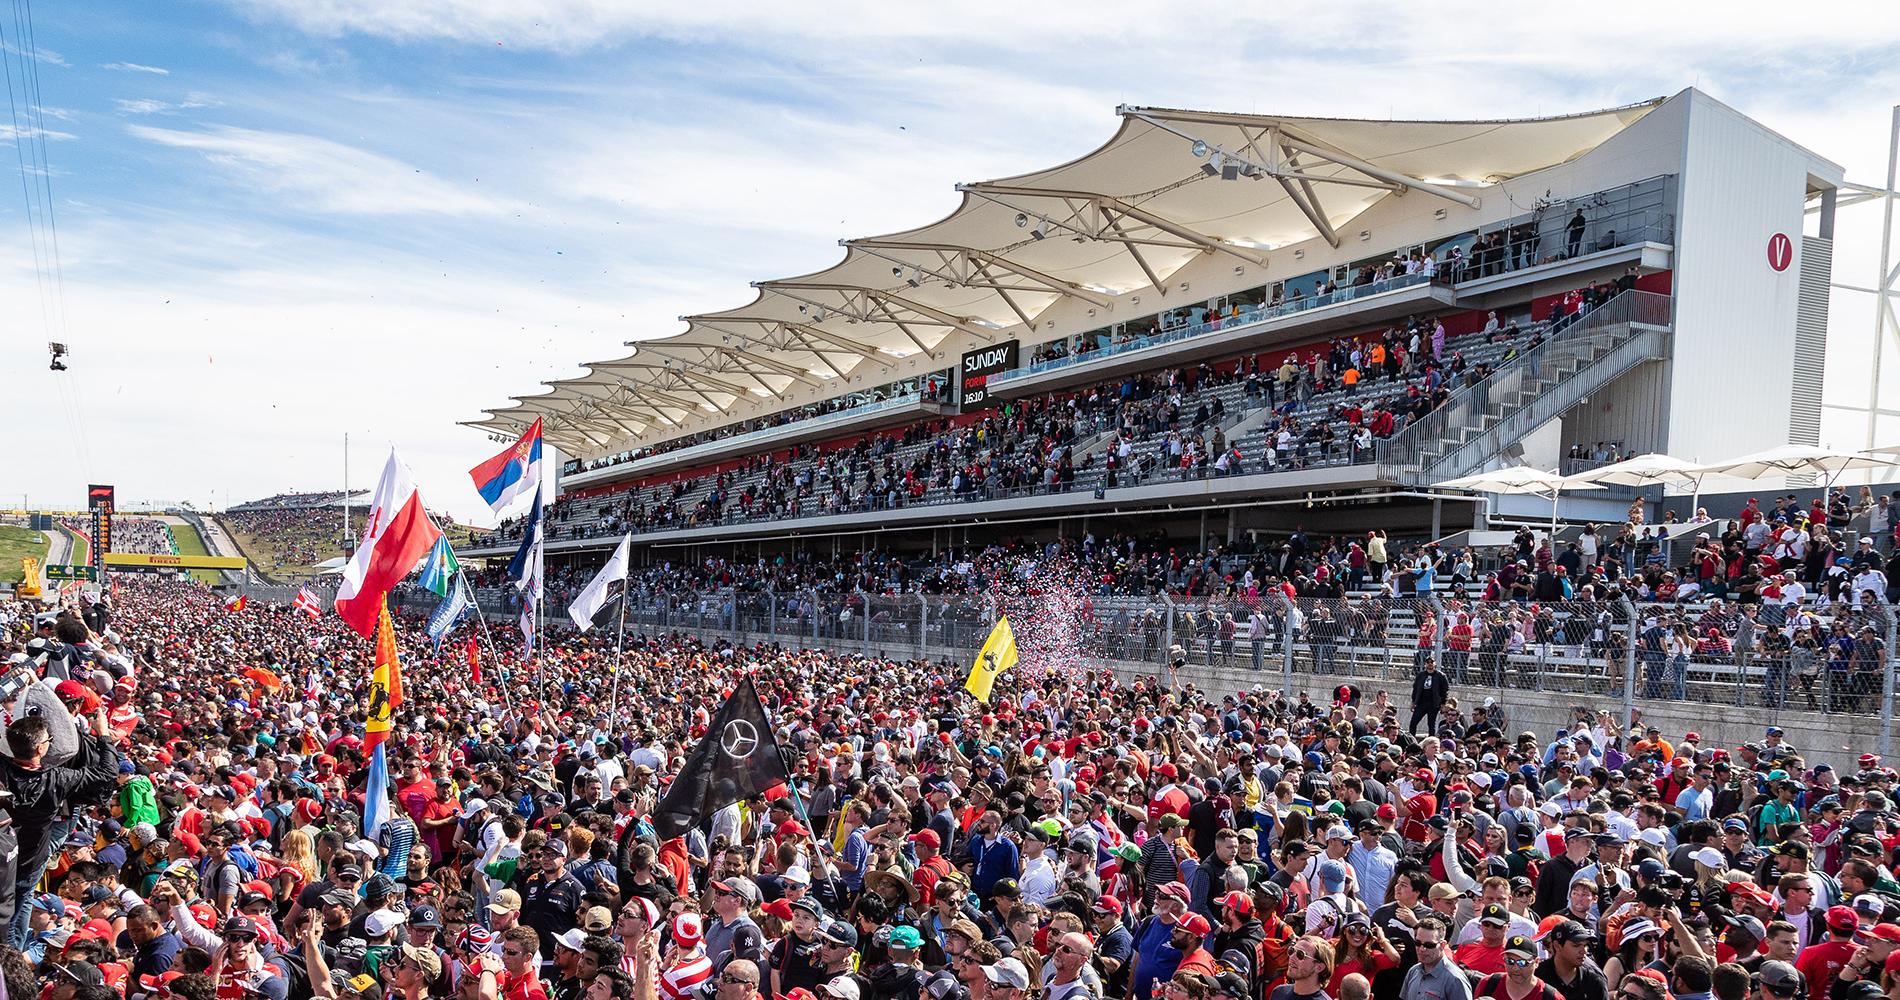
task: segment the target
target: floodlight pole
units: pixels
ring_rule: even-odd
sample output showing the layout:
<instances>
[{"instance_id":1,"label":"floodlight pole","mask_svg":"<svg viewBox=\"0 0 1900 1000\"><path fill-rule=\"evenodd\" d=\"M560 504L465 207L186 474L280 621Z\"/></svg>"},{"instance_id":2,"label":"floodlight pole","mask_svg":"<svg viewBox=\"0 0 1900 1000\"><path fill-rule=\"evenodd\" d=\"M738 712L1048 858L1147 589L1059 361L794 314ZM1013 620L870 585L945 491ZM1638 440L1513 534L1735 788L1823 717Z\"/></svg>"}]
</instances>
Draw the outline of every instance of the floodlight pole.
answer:
<instances>
[{"instance_id":1,"label":"floodlight pole","mask_svg":"<svg viewBox=\"0 0 1900 1000\"><path fill-rule=\"evenodd\" d=\"M1895 191L1897 168L1900 164L1900 104L1893 108L1888 167L1885 188L1881 196L1883 201L1883 222L1875 296L1876 318L1866 441L1866 447L1870 449L1877 446L1876 434L1880 405L1882 355L1885 349L1887 321L1891 311L1891 290L1895 276L1890 272Z\"/></svg>"}]
</instances>

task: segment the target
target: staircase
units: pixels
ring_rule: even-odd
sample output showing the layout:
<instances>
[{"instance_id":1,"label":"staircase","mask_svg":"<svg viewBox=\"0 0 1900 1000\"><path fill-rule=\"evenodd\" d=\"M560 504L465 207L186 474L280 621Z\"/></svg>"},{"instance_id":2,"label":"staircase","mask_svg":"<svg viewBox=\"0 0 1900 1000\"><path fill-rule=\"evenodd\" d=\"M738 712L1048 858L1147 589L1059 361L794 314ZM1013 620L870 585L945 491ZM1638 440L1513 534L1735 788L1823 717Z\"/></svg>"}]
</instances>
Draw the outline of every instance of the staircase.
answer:
<instances>
[{"instance_id":1,"label":"staircase","mask_svg":"<svg viewBox=\"0 0 1900 1000\"><path fill-rule=\"evenodd\" d=\"M1564 414L1593 392L1641 364L1668 359L1670 341L1670 298L1664 295L1629 290L1551 336L1545 343L1504 365L1485 380L1457 391L1443 406L1378 445L1380 476L1419 487L1477 472L1509 446L1543 424Z\"/></svg>"}]
</instances>

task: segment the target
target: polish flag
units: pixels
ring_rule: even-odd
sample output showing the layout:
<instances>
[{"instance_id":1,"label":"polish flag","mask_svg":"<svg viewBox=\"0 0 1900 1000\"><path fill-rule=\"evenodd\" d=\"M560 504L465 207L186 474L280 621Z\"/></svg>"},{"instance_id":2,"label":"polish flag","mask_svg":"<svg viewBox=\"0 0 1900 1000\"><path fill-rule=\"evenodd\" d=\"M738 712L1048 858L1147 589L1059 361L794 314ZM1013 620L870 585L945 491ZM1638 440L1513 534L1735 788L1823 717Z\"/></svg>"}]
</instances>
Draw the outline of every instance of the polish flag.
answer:
<instances>
[{"instance_id":1,"label":"polish flag","mask_svg":"<svg viewBox=\"0 0 1900 1000\"><path fill-rule=\"evenodd\" d=\"M388 592L414 569L442 534L429 519L409 469L393 449L374 493L363 539L346 567L334 605L340 616L363 637L372 639Z\"/></svg>"}]
</instances>

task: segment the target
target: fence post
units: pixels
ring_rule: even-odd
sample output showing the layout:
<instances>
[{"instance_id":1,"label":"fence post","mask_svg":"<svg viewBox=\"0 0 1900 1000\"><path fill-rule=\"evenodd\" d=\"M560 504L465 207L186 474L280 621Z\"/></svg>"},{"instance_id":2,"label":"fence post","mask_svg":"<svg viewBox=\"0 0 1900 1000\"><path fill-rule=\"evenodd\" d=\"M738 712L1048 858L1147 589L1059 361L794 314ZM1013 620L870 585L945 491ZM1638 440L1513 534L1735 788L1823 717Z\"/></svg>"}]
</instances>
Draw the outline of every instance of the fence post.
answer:
<instances>
[{"instance_id":1,"label":"fence post","mask_svg":"<svg viewBox=\"0 0 1900 1000\"><path fill-rule=\"evenodd\" d=\"M1625 683L1624 688L1624 732L1626 739L1635 726L1635 691L1639 617L1636 607L1625 594L1617 599L1627 618L1627 637L1624 658Z\"/></svg>"},{"instance_id":2,"label":"fence post","mask_svg":"<svg viewBox=\"0 0 1900 1000\"><path fill-rule=\"evenodd\" d=\"M859 593L862 598L862 616L863 620L862 635L862 655L868 660L870 656L870 621L871 595L860 587Z\"/></svg>"},{"instance_id":3,"label":"fence post","mask_svg":"<svg viewBox=\"0 0 1900 1000\"><path fill-rule=\"evenodd\" d=\"M1447 669L1444 657L1446 637L1449 627L1447 610L1437 597L1435 592L1427 591L1425 601L1433 616L1434 639L1431 653L1433 660L1439 664L1440 674L1446 674L1448 687L1452 682Z\"/></svg>"},{"instance_id":4,"label":"fence post","mask_svg":"<svg viewBox=\"0 0 1900 1000\"><path fill-rule=\"evenodd\" d=\"M928 662L928 652L929 602L928 595L920 592L918 596L920 608L918 638L919 659Z\"/></svg>"},{"instance_id":5,"label":"fence post","mask_svg":"<svg viewBox=\"0 0 1900 1000\"><path fill-rule=\"evenodd\" d=\"M1282 696L1292 703L1292 680L1295 636L1297 631L1296 621L1297 607L1293 599L1288 596L1276 586L1271 592L1277 594L1282 606L1283 687Z\"/></svg>"},{"instance_id":6,"label":"fence post","mask_svg":"<svg viewBox=\"0 0 1900 1000\"><path fill-rule=\"evenodd\" d=\"M776 628L777 612L776 594L774 588L768 583L765 592L768 609L767 615L768 619L769 633L773 642L777 642L777 632Z\"/></svg>"},{"instance_id":7,"label":"fence post","mask_svg":"<svg viewBox=\"0 0 1900 1000\"><path fill-rule=\"evenodd\" d=\"M1168 593L1164 589L1160 595L1163 599L1166 610L1164 616L1163 648L1161 652L1160 663L1167 665L1172 663L1171 652L1174 645L1175 605Z\"/></svg>"},{"instance_id":8,"label":"fence post","mask_svg":"<svg viewBox=\"0 0 1900 1000\"><path fill-rule=\"evenodd\" d=\"M1883 667L1883 690L1881 706L1881 733L1880 738L1881 756L1886 757L1890 751L1895 688L1895 672L1893 660L1897 628L1897 621L1894 606L1888 603L1883 593L1875 591L1875 596L1885 620L1885 663Z\"/></svg>"},{"instance_id":9,"label":"fence post","mask_svg":"<svg viewBox=\"0 0 1900 1000\"><path fill-rule=\"evenodd\" d=\"M819 616L821 608L818 602L818 592L814 589L808 593L809 608L808 615L811 625L811 637L814 646L816 646L819 633Z\"/></svg>"}]
</instances>

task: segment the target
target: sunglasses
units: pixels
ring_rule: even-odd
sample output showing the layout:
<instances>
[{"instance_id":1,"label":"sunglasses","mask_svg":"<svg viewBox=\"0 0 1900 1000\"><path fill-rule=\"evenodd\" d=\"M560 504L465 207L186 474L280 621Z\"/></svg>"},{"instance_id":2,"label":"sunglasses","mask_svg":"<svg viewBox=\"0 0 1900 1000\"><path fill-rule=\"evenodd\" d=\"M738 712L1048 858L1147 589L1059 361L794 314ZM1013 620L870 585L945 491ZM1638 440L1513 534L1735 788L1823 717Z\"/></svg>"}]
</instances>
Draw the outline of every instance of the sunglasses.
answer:
<instances>
[{"instance_id":1,"label":"sunglasses","mask_svg":"<svg viewBox=\"0 0 1900 1000\"><path fill-rule=\"evenodd\" d=\"M1507 966L1516 967L1524 967L1532 964L1532 959L1510 958L1506 957L1504 961Z\"/></svg>"},{"instance_id":2,"label":"sunglasses","mask_svg":"<svg viewBox=\"0 0 1900 1000\"><path fill-rule=\"evenodd\" d=\"M727 974L721 976L721 982L726 984L745 985L757 986L757 981L744 978L743 977Z\"/></svg>"}]
</instances>

